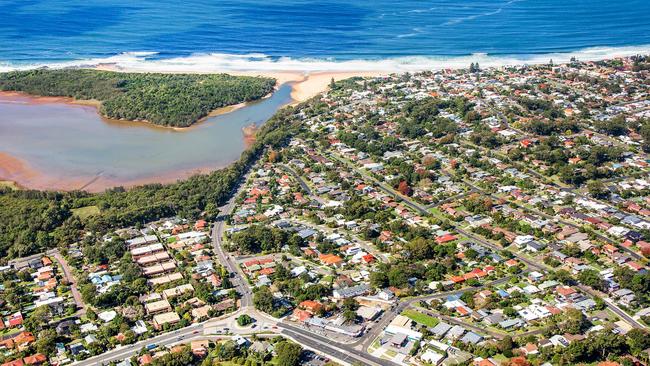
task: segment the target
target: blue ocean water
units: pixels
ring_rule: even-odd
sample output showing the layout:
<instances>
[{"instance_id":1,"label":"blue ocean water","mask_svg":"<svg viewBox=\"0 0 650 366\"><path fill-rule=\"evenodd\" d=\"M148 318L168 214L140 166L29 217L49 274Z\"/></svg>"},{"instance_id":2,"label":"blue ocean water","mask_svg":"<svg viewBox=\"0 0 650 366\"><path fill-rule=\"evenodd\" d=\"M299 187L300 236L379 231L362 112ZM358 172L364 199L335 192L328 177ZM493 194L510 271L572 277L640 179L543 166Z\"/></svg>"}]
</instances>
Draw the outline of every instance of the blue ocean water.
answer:
<instances>
[{"instance_id":1,"label":"blue ocean water","mask_svg":"<svg viewBox=\"0 0 650 366\"><path fill-rule=\"evenodd\" d=\"M592 49L591 53L606 53L624 46L630 53L633 47L650 45L650 1L646 0L385 0L302 0L294 1L270 0L0 0L0 64L11 67L24 65L49 64L91 59L97 62L118 55L136 56L150 61L189 58L199 55L220 54L221 58L210 60L231 65L241 61L252 62L297 63L397 59L407 62L410 57L462 57L479 53L495 57L508 56L527 57ZM232 55L246 55L242 60Z\"/></svg>"}]
</instances>

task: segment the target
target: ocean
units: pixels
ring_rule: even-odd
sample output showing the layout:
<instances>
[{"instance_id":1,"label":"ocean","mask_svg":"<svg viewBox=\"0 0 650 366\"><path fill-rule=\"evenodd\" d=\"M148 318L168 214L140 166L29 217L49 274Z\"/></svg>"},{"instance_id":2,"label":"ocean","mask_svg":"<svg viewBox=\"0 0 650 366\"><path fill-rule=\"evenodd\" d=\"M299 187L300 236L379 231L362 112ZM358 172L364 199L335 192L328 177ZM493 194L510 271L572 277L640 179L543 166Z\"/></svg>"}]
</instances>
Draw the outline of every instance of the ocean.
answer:
<instances>
[{"instance_id":1,"label":"ocean","mask_svg":"<svg viewBox=\"0 0 650 366\"><path fill-rule=\"evenodd\" d=\"M111 63L136 69L172 71L176 69L191 70L290 70L294 71L337 70L407 70L462 65L477 61L484 65L530 62L563 61L575 56L583 60L650 52L650 0L402 0L313 0L292 1L270 0L191 0L187 1L151 0L0 0L0 70L45 66L69 66Z\"/></svg>"}]
</instances>

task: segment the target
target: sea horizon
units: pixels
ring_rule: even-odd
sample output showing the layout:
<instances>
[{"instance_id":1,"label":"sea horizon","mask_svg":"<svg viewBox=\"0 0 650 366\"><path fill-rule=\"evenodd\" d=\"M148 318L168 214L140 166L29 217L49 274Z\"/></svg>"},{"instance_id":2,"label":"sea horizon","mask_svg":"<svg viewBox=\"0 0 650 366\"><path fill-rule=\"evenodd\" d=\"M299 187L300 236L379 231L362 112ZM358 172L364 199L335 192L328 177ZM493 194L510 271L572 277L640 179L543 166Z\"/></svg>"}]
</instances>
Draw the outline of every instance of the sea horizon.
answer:
<instances>
[{"instance_id":1,"label":"sea horizon","mask_svg":"<svg viewBox=\"0 0 650 366\"><path fill-rule=\"evenodd\" d=\"M126 70L171 72L178 71L214 72L243 71L265 72L372 71L394 72L466 67L473 62L485 67L517 64L562 63L574 57L583 62L650 52L650 17L638 14L650 14L650 3L639 0L627 0L618 2L594 1L469 0L458 3L450 0L392 2L385 0L372 2L331 0L286 2L278 0L221 1L217 3L201 0L180 4L169 1L143 1L139 2L94 0L80 1L38 0L27 2L11 0L0 5L0 71L45 67L96 67L107 63Z\"/></svg>"}]
</instances>

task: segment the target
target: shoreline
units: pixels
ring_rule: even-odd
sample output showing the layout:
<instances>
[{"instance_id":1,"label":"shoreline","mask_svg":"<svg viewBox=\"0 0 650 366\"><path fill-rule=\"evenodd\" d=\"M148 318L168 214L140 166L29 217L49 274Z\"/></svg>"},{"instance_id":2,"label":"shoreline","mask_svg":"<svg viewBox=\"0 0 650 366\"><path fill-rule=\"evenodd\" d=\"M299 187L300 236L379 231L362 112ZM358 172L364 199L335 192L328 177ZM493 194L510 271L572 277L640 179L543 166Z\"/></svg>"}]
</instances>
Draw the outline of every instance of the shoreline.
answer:
<instances>
[{"instance_id":1,"label":"shoreline","mask_svg":"<svg viewBox=\"0 0 650 366\"><path fill-rule=\"evenodd\" d=\"M255 102L271 96L274 93L270 93L266 96L254 101L238 103L238 104L221 107L215 109L189 126L185 127L168 126L156 124L146 120L130 120L110 118L100 113L101 102L96 100L81 100L70 97L54 96L44 96L34 95L19 91L0 91L0 101L7 103L23 103L28 105L51 104L63 104L72 106L87 107L92 107L95 113L106 123L123 124L126 128L130 125L144 125L151 128L178 131L186 131L204 122L209 118L233 112L244 107L249 103Z\"/></svg>"},{"instance_id":2,"label":"shoreline","mask_svg":"<svg viewBox=\"0 0 650 366\"><path fill-rule=\"evenodd\" d=\"M292 89L291 96L294 101L292 104L297 104L305 101L327 90L332 79L338 81L353 77L376 77L393 73L389 71L352 71L325 71L305 72L283 71L262 71L258 72L236 71L226 72L233 75L271 77L276 79L280 85L286 83L291 83Z\"/></svg>"},{"instance_id":3,"label":"shoreline","mask_svg":"<svg viewBox=\"0 0 650 366\"><path fill-rule=\"evenodd\" d=\"M94 107L98 110L101 105L101 102L96 100L78 100L72 97L56 96L45 96L35 95L19 91L0 91L0 100L4 100L6 102L12 102L28 104L57 104L55 103L81 106Z\"/></svg>"},{"instance_id":4,"label":"shoreline","mask_svg":"<svg viewBox=\"0 0 650 366\"><path fill-rule=\"evenodd\" d=\"M82 190L92 193L98 193L108 189L120 186L128 189L136 186L157 183L166 184L185 179L197 174L205 174L225 167L230 164L200 167L184 170L173 170L161 173L154 176L119 180L113 179L103 176L101 172L93 176L81 177L59 177L45 173L33 167L25 160L0 150L0 183L13 183L17 188L50 191L69 191Z\"/></svg>"}]
</instances>

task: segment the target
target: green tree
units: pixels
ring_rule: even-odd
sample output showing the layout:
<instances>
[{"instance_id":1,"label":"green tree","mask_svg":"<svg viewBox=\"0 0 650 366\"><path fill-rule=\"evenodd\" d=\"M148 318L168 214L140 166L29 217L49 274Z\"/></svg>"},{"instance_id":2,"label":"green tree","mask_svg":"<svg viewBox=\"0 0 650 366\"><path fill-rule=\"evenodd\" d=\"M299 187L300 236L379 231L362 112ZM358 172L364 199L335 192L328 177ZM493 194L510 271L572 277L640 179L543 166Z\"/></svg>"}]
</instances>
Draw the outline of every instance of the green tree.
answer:
<instances>
[{"instance_id":1,"label":"green tree","mask_svg":"<svg viewBox=\"0 0 650 366\"><path fill-rule=\"evenodd\" d=\"M603 182L599 180L594 180L596 181L591 181L587 183L587 188L589 192L592 197L602 199L602 198L606 198L609 194Z\"/></svg>"},{"instance_id":2,"label":"green tree","mask_svg":"<svg viewBox=\"0 0 650 366\"><path fill-rule=\"evenodd\" d=\"M260 286L254 294L253 298L253 302L256 309L263 311L267 313L272 313L274 309L274 305L273 296L268 286Z\"/></svg>"},{"instance_id":3,"label":"green tree","mask_svg":"<svg viewBox=\"0 0 650 366\"><path fill-rule=\"evenodd\" d=\"M50 355L54 353L55 349L55 345L57 337L56 331L52 329L45 329L40 331L36 340L36 351L45 355Z\"/></svg>"},{"instance_id":4,"label":"green tree","mask_svg":"<svg viewBox=\"0 0 650 366\"><path fill-rule=\"evenodd\" d=\"M591 269L587 269L582 271L578 274L578 280L583 284L591 287L598 290L603 290L605 284L598 271Z\"/></svg>"},{"instance_id":5,"label":"green tree","mask_svg":"<svg viewBox=\"0 0 650 366\"><path fill-rule=\"evenodd\" d=\"M236 319L239 326L246 326L253 323L254 319L247 314L242 314Z\"/></svg>"},{"instance_id":6,"label":"green tree","mask_svg":"<svg viewBox=\"0 0 650 366\"><path fill-rule=\"evenodd\" d=\"M295 366L299 365L300 361L300 356L302 352L302 348L298 345L294 343L287 341L282 341L276 344L275 348L277 355L277 366Z\"/></svg>"}]
</instances>

